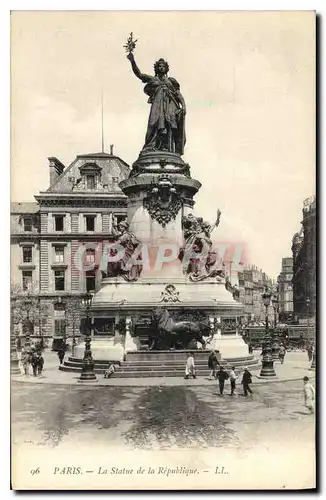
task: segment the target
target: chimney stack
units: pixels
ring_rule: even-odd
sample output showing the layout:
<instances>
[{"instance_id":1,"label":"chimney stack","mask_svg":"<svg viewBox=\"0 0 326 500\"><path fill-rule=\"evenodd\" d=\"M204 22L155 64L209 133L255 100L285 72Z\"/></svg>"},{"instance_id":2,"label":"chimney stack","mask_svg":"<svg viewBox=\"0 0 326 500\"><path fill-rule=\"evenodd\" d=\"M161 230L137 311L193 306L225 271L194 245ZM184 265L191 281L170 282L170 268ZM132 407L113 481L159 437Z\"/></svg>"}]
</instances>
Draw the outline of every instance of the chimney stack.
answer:
<instances>
[{"instance_id":1,"label":"chimney stack","mask_svg":"<svg viewBox=\"0 0 326 500\"><path fill-rule=\"evenodd\" d=\"M53 185L58 178L63 172L65 167L56 157L49 157L48 159L49 163L50 177L50 187Z\"/></svg>"},{"instance_id":2,"label":"chimney stack","mask_svg":"<svg viewBox=\"0 0 326 500\"><path fill-rule=\"evenodd\" d=\"M111 155L115 154L113 152L114 145L112 143L110 146L110 155Z\"/></svg>"}]
</instances>

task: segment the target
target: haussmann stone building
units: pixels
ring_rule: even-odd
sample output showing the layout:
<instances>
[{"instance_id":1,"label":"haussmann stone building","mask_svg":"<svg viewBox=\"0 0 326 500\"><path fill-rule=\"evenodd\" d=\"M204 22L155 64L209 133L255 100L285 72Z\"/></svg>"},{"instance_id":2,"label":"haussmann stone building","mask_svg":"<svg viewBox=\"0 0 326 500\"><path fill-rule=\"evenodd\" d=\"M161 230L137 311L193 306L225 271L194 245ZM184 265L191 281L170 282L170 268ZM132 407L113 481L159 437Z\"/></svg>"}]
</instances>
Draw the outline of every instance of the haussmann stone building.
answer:
<instances>
[{"instance_id":1,"label":"haussmann stone building","mask_svg":"<svg viewBox=\"0 0 326 500\"><path fill-rule=\"evenodd\" d=\"M293 236L292 243L293 265L293 276L292 280L293 286L293 294L294 316L299 321L314 320L316 313L316 198L313 196L304 200L302 214L301 229Z\"/></svg>"},{"instance_id":2,"label":"haussmann stone building","mask_svg":"<svg viewBox=\"0 0 326 500\"><path fill-rule=\"evenodd\" d=\"M119 182L128 177L130 169L126 162L114 154L112 145L110 153L80 154L67 168L57 157L48 157L50 184L49 188L35 195L36 202L11 203L11 283L17 293L37 295L40 304L47 312L41 333L38 324L33 325L31 336L40 334L49 339L78 336L80 332L80 322L78 300L85 292L98 290L102 276L101 264L95 259L97 251L105 241L113 241L112 227L126 218L126 197L119 187ZM85 266L81 269L76 263L79 250L86 244L91 248L84 250Z\"/></svg>"}]
</instances>

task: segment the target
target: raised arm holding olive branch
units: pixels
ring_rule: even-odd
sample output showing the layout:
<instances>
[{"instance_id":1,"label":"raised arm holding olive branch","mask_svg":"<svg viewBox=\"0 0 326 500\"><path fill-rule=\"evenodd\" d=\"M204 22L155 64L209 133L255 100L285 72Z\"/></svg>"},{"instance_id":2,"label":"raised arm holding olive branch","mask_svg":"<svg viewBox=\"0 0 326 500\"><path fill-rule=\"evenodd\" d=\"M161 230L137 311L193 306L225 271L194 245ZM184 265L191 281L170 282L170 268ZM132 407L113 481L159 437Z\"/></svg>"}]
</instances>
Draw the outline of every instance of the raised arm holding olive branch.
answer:
<instances>
[{"instance_id":1,"label":"raised arm holding olive branch","mask_svg":"<svg viewBox=\"0 0 326 500\"><path fill-rule=\"evenodd\" d=\"M154 65L154 76L142 73L135 61L133 52L135 41L129 38L125 47L128 53L127 58L130 62L133 73L145 84L144 91L149 97L148 102L151 106L145 140L145 144L142 150L152 150L167 151L181 155L183 154L185 142L185 122L186 106L185 101L180 91L180 86L176 79L168 76L169 66L167 62L163 59L159 59Z\"/></svg>"}]
</instances>

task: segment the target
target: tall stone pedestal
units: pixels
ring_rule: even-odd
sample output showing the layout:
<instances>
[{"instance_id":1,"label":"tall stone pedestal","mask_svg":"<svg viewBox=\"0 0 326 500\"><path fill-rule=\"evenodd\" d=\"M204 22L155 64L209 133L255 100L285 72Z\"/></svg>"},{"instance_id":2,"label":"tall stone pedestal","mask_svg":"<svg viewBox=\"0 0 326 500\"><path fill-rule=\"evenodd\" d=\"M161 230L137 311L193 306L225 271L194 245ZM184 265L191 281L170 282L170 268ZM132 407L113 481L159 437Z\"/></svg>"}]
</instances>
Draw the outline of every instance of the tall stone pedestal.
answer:
<instances>
[{"instance_id":1,"label":"tall stone pedestal","mask_svg":"<svg viewBox=\"0 0 326 500\"><path fill-rule=\"evenodd\" d=\"M215 335L212 341L205 345L207 349L218 350L223 358L241 358L249 356L248 345L244 341L239 335L223 335Z\"/></svg>"},{"instance_id":2,"label":"tall stone pedestal","mask_svg":"<svg viewBox=\"0 0 326 500\"><path fill-rule=\"evenodd\" d=\"M200 182L190 177L189 168L178 155L172 153L155 151L146 153L142 152L134 164L130 177L120 183L120 187L128 197L128 219L131 232L147 247L143 249L143 254L148 251L150 266L143 265L142 278L157 276L168 270L171 277L177 276L182 277L181 268L174 265L178 258L179 251L183 244L182 217L192 211L194 203L193 198L201 186ZM165 262L162 267L154 264L161 262Z\"/></svg>"},{"instance_id":3,"label":"tall stone pedestal","mask_svg":"<svg viewBox=\"0 0 326 500\"><path fill-rule=\"evenodd\" d=\"M206 280L198 283L190 282L184 277L180 278L175 278L168 284L164 278L158 277L150 279L141 277L138 281L130 283L120 278L104 279L102 289L93 297L92 310L93 317L107 315L119 318L125 317L126 331L124 347L124 353L135 352L140 349L134 330L135 324L140 317L151 317L151 311L159 307L163 307L169 310L172 316L178 317L178 314L201 312L209 319L212 325L212 337L206 348L220 351L222 358L249 358L248 346L239 335L230 333L224 335L220 328L214 333L217 322L223 328L224 319L233 320L235 325L242 312L244 306L234 300L231 294L226 290L224 282L217 282L216 279ZM105 358L96 348L96 341L92 341L93 358L97 360L97 352L101 355L101 359L113 359L113 345L107 345L107 353Z\"/></svg>"},{"instance_id":4,"label":"tall stone pedestal","mask_svg":"<svg viewBox=\"0 0 326 500\"><path fill-rule=\"evenodd\" d=\"M123 361L125 352L124 347L122 343L115 343L114 337L95 338L96 337L92 339L91 347L92 351L92 356L94 360L113 361L119 362ZM85 346L84 342L82 342L75 347L74 354L74 358L79 359L83 359Z\"/></svg>"}]
</instances>

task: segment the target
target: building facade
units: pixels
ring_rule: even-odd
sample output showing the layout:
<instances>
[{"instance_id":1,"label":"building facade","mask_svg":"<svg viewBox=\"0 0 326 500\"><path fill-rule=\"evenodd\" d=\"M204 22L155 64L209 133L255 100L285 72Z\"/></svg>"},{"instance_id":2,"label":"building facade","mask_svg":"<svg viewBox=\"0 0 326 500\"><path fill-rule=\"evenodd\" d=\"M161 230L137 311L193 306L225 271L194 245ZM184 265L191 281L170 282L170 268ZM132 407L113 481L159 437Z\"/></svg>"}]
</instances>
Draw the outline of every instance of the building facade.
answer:
<instances>
[{"instance_id":1,"label":"building facade","mask_svg":"<svg viewBox=\"0 0 326 500\"><path fill-rule=\"evenodd\" d=\"M239 291L240 292L239 297L240 302L244 304L244 313L246 322L263 323L265 320L266 309L263 303L262 294L264 293L266 286L270 291L274 286L273 281L260 269L255 266L250 266L238 273ZM274 316L272 305L268 309L268 313L269 321L272 323Z\"/></svg>"},{"instance_id":2,"label":"building facade","mask_svg":"<svg viewBox=\"0 0 326 500\"><path fill-rule=\"evenodd\" d=\"M119 182L128 177L130 170L128 165L120 158L114 155L112 146L110 153L100 153L79 155L67 168L55 157L49 157L50 187L35 196L37 203L11 203L11 274L12 290L19 294L31 294L37 296L41 308L47 311L46 318L42 323L41 335L45 337L67 337L78 336L80 324L79 309L80 298L88 291L98 291L104 270L97 256L102 255L103 244L114 240L113 227L126 218L127 208L127 199L119 187ZM38 326L34 325L33 334L38 335Z\"/></svg>"},{"instance_id":3,"label":"building facade","mask_svg":"<svg viewBox=\"0 0 326 500\"><path fill-rule=\"evenodd\" d=\"M281 271L277 279L278 299L279 317L279 321L286 323L293 319L293 286L292 282L293 274L293 259L290 257L282 258L282 264Z\"/></svg>"},{"instance_id":4,"label":"building facade","mask_svg":"<svg viewBox=\"0 0 326 500\"><path fill-rule=\"evenodd\" d=\"M303 204L301 228L299 232L294 235L292 242L293 266L293 279L292 277L293 291L294 315L299 320L306 320L309 318L314 318L316 313L316 198L314 196L305 200Z\"/></svg>"}]
</instances>

